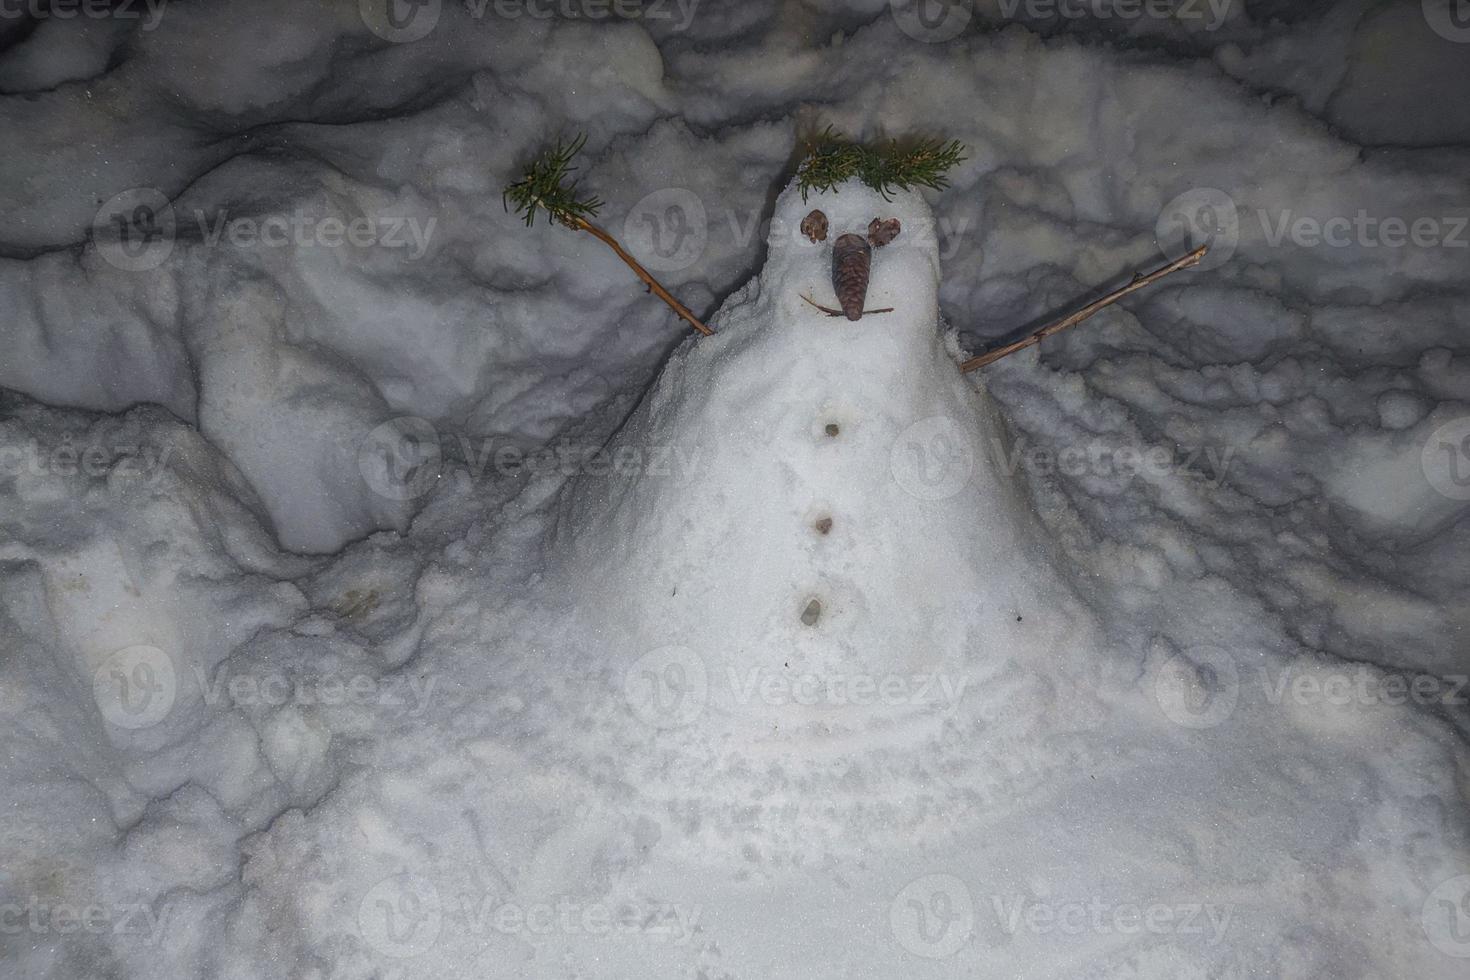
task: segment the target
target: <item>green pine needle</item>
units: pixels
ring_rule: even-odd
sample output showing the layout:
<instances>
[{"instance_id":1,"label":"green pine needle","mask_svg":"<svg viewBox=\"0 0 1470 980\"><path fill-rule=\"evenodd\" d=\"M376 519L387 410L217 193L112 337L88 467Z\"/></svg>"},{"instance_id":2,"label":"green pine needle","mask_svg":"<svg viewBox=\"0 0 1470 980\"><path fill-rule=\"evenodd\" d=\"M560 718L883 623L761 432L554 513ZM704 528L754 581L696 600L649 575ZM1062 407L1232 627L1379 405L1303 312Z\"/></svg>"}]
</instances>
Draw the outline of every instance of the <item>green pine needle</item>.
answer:
<instances>
[{"instance_id":1,"label":"green pine needle","mask_svg":"<svg viewBox=\"0 0 1470 980\"><path fill-rule=\"evenodd\" d=\"M576 219L595 216L603 203L595 197L578 198L575 181L567 181L568 175L576 169L570 164L585 143L587 137L583 134L568 142L559 142L531 163L519 180L507 185L502 194L503 205L509 212L512 202L528 227L533 224L538 210L545 210L549 222L557 221L570 227L576 227Z\"/></svg>"},{"instance_id":2,"label":"green pine needle","mask_svg":"<svg viewBox=\"0 0 1470 980\"><path fill-rule=\"evenodd\" d=\"M798 188L805 203L810 190L827 191L854 177L876 190L887 200L893 189L908 190L916 185L941 191L948 183L945 173L965 159L963 144L956 140L946 142L939 139L922 138L903 141L890 139L873 146L862 145L835 133L829 126L812 141L809 153L798 169Z\"/></svg>"}]
</instances>

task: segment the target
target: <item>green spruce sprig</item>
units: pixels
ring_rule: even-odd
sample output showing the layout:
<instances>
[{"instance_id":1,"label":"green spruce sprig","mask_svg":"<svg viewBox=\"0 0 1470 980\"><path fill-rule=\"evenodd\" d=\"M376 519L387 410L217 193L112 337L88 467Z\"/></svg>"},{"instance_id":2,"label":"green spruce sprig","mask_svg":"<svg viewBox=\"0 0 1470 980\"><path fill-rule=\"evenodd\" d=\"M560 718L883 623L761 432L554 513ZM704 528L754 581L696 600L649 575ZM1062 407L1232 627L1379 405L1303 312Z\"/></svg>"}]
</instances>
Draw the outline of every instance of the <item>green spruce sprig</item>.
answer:
<instances>
[{"instance_id":1,"label":"green spruce sprig","mask_svg":"<svg viewBox=\"0 0 1470 980\"><path fill-rule=\"evenodd\" d=\"M603 205L596 197L578 197L575 181L567 178L576 169L570 164L587 140L584 133L569 142L559 142L528 165L521 178L505 187L502 194L503 205L509 212L512 202L528 228L532 226L539 209L546 212L549 223L558 222L571 229L586 232L606 244L635 274L648 288L702 335L712 335L713 331L663 287L642 264L621 245L614 236L590 221Z\"/></svg>"},{"instance_id":2,"label":"green spruce sprig","mask_svg":"<svg viewBox=\"0 0 1470 980\"><path fill-rule=\"evenodd\" d=\"M528 165L520 179L507 186L502 193L503 205L509 212L512 202L528 227L532 225L539 209L547 212L548 222L557 221L569 227L577 227L579 220L595 216L603 203L595 197L578 197L575 180L567 180L575 168L570 163L585 145L586 135L581 134L569 142L559 142Z\"/></svg>"},{"instance_id":3,"label":"green spruce sprig","mask_svg":"<svg viewBox=\"0 0 1470 980\"><path fill-rule=\"evenodd\" d=\"M798 187L804 202L812 189L827 191L854 177L876 190L887 200L894 189L907 190L919 186L940 190L947 186L946 172L964 160L964 145L957 140L945 141L934 137L905 140L889 139L872 146L860 144L837 133L829 126L811 142L809 153L798 168Z\"/></svg>"}]
</instances>

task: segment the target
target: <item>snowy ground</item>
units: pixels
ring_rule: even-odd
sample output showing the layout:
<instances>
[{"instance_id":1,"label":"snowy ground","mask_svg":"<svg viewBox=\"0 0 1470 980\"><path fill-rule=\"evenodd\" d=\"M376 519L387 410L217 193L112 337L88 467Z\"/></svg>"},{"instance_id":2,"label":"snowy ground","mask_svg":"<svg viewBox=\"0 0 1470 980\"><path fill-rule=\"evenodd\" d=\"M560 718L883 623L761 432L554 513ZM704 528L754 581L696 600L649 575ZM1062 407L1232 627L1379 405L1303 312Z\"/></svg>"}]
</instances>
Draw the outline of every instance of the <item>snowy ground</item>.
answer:
<instances>
[{"instance_id":1,"label":"snowy ground","mask_svg":"<svg viewBox=\"0 0 1470 980\"><path fill-rule=\"evenodd\" d=\"M1461 3L1136 3L630 0L420 5L259 0L56 8L39 20L0 5L0 131L5 132L0 416L0 976L21 978L942 977L1463 977L1470 954L1470 102L1470 28ZM883 202L857 187L805 204L788 191L798 133L826 123L856 135L939 133L970 148L947 191ZM585 131L584 188L606 201L600 220L720 333L698 341L593 238L506 215L499 190L549 138ZM797 238L795 222L818 203L845 231L896 214L905 232L875 254L870 305L897 309L852 323L818 316L796 294L824 296L826 252ZM961 380L954 357L1045 319L1208 234L1209 259L1072 331Z\"/></svg>"}]
</instances>

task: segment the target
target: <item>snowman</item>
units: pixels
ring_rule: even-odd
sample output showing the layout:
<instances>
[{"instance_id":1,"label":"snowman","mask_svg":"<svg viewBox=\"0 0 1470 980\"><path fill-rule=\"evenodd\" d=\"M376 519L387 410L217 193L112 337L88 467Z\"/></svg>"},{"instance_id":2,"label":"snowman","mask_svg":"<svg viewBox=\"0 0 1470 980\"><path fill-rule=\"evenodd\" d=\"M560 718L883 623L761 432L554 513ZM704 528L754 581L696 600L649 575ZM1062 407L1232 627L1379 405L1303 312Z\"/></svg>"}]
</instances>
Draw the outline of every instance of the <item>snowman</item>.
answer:
<instances>
[{"instance_id":1,"label":"snowman","mask_svg":"<svg viewBox=\"0 0 1470 980\"><path fill-rule=\"evenodd\" d=\"M688 729L741 746L828 746L919 737L961 716L969 692L1029 653L1067 643L1082 618L1056 573L1015 475L1007 470L1006 432L995 406L973 380L959 372L941 326L937 302L939 260L933 213L916 192L888 196L852 180L804 197L793 183L775 204L765 268L727 301L713 319L714 336L692 339L676 352L606 450L612 466L573 478L558 502L549 566L585 632L596 636L629 711L658 730Z\"/></svg>"}]
</instances>

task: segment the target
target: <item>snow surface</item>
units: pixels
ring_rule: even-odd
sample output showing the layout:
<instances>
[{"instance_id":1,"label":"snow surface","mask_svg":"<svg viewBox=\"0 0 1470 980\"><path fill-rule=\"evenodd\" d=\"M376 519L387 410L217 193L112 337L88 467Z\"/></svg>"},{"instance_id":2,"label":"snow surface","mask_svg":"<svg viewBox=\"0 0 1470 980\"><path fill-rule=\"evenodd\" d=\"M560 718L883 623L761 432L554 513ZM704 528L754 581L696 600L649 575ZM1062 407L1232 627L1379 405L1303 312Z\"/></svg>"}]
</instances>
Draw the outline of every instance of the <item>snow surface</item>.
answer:
<instances>
[{"instance_id":1,"label":"snow surface","mask_svg":"<svg viewBox=\"0 0 1470 980\"><path fill-rule=\"evenodd\" d=\"M158 20L0 21L0 124L6 134L0 452L0 976L29 978L750 977L1462 977L1470 952L1470 759L1467 754L1470 418L1470 172L1463 87L1470 46L1438 4L1194 4L1201 16L1056 18L1035 5L959 4L964 23L918 19L904 2L672 4L629 20L501 15L443 3L425 37L394 42L353 3L170 4ZM788 185L798 129L827 122L856 135L937 131L970 147L948 191L883 198L857 185L803 201ZM583 184L607 202L600 219L719 332L697 340L590 236L518 223L497 192L550 134L587 131ZM1040 321L1213 230L1210 259L1042 346L962 378L959 354ZM834 237L895 215L904 231L874 254L869 316L824 317ZM819 205L832 221L826 244L799 237L800 216Z\"/></svg>"}]
</instances>

